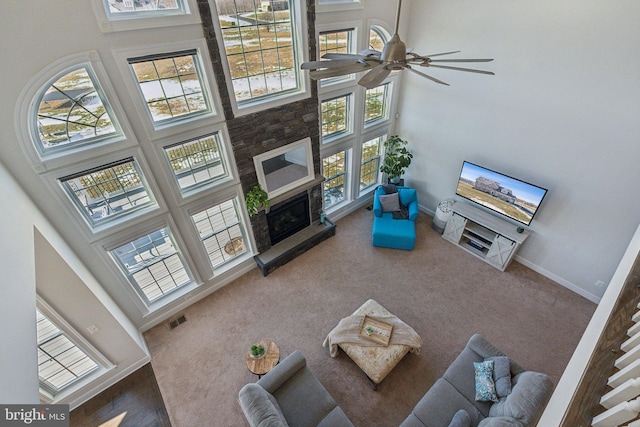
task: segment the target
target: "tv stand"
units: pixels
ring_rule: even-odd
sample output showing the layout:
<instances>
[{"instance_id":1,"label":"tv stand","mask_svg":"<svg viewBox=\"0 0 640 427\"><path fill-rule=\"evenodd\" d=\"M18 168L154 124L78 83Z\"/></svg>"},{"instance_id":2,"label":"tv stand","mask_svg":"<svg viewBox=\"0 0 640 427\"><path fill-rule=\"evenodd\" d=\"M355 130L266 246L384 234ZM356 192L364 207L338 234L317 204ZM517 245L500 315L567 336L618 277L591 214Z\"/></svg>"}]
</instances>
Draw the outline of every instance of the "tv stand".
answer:
<instances>
[{"instance_id":1,"label":"tv stand","mask_svg":"<svg viewBox=\"0 0 640 427\"><path fill-rule=\"evenodd\" d=\"M517 233L517 226L469 204L458 202L452 206L452 213L447 222L443 234L443 238L481 259L498 269L504 271L515 255L520 246L530 234L526 231Z\"/></svg>"}]
</instances>

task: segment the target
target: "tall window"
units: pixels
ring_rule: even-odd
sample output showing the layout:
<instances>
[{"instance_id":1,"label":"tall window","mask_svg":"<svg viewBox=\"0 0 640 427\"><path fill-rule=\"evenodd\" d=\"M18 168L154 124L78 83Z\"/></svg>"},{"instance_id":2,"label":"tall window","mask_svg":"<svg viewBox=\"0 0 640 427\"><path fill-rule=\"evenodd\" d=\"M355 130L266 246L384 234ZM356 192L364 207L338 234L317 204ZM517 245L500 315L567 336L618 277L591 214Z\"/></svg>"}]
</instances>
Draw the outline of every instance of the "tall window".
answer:
<instances>
[{"instance_id":1,"label":"tall window","mask_svg":"<svg viewBox=\"0 0 640 427\"><path fill-rule=\"evenodd\" d=\"M326 53L354 53L354 29L346 29L342 30L324 31L319 34L319 59ZM321 82L321 86L324 86L351 79L353 74L346 75L322 79Z\"/></svg>"},{"instance_id":2,"label":"tall window","mask_svg":"<svg viewBox=\"0 0 640 427\"><path fill-rule=\"evenodd\" d=\"M388 118L389 102L388 103L389 82L375 88L366 90L365 99L365 108L364 117L366 125Z\"/></svg>"},{"instance_id":3,"label":"tall window","mask_svg":"<svg viewBox=\"0 0 640 427\"><path fill-rule=\"evenodd\" d=\"M168 228L164 227L120 246L110 251L119 266L145 300L150 303L182 286L191 282L191 277L174 243Z\"/></svg>"},{"instance_id":4,"label":"tall window","mask_svg":"<svg viewBox=\"0 0 640 427\"><path fill-rule=\"evenodd\" d=\"M347 95L323 101L321 104L321 126L323 142L336 136L346 133L350 131L350 126L351 110L350 106L351 102L351 95Z\"/></svg>"},{"instance_id":5,"label":"tall window","mask_svg":"<svg viewBox=\"0 0 640 427\"><path fill-rule=\"evenodd\" d=\"M53 395L98 368L98 364L69 339L70 338L36 308L38 355L38 367L40 386Z\"/></svg>"},{"instance_id":6,"label":"tall window","mask_svg":"<svg viewBox=\"0 0 640 427\"><path fill-rule=\"evenodd\" d=\"M205 94L197 55L195 51L184 52L155 56L151 58L130 58L129 62L135 75L152 120L156 123L179 118L191 117L200 113L211 111L210 102Z\"/></svg>"},{"instance_id":7,"label":"tall window","mask_svg":"<svg viewBox=\"0 0 640 427\"><path fill-rule=\"evenodd\" d=\"M291 9L297 2L293 0L258 0L244 1L216 0L216 4L235 97L238 103L245 102L292 91L297 91L300 87L296 49L297 35L291 16Z\"/></svg>"},{"instance_id":8,"label":"tall window","mask_svg":"<svg viewBox=\"0 0 640 427\"><path fill-rule=\"evenodd\" d=\"M362 143L362 157L360 171L360 177L359 188L360 192L377 184L378 182L379 170L381 154L381 145L386 136L380 136Z\"/></svg>"},{"instance_id":9,"label":"tall window","mask_svg":"<svg viewBox=\"0 0 640 427\"><path fill-rule=\"evenodd\" d=\"M344 200L345 200L345 189L346 169L347 151L345 150L323 158L323 174L325 178L324 187L324 204L325 208L330 207Z\"/></svg>"},{"instance_id":10,"label":"tall window","mask_svg":"<svg viewBox=\"0 0 640 427\"><path fill-rule=\"evenodd\" d=\"M213 134L193 140L164 147L164 150L179 187L182 192L211 182L227 176L227 169L223 158L221 155L220 136L218 132Z\"/></svg>"},{"instance_id":11,"label":"tall window","mask_svg":"<svg viewBox=\"0 0 640 427\"><path fill-rule=\"evenodd\" d=\"M238 205L237 198L235 198L211 207L192 216L192 219L198 232L212 266L216 268L236 257L246 252L246 247L244 233L244 227L240 219L238 212Z\"/></svg>"},{"instance_id":12,"label":"tall window","mask_svg":"<svg viewBox=\"0 0 640 427\"><path fill-rule=\"evenodd\" d=\"M61 183L73 201L75 205L89 222L92 226L103 223L114 218L123 216L129 213L156 204L143 179L143 175L134 159L129 158L125 160L76 174L61 178Z\"/></svg>"},{"instance_id":13,"label":"tall window","mask_svg":"<svg viewBox=\"0 0 640 427\"><path fill-rule=\"evenodd\" d=\"M53 150L74 148L80 145L115 136L119 133L109 112L108 104L102 95L96 79L88 66L81 66L59 76L42 95L38 102L37 119L37 128L34 133L38 139L40 152L48 152Z\"/></svg>"}]
</instances>

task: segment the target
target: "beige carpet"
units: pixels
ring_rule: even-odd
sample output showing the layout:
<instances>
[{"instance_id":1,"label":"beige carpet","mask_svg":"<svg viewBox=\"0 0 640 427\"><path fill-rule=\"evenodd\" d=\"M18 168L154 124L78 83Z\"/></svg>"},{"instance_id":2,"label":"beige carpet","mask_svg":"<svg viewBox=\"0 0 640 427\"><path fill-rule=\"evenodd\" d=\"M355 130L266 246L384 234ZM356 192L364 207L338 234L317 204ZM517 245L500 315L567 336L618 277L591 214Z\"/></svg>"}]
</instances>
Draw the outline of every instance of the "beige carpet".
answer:
<instances>
[{"instance_id":1,"label":"beige carpet","mask_svg":"<svg viewBox=\"0 0 640 427\"><path fill-rule=\"evenodd\" d=\"M256 381L257 377L248 372L243 358L250 345L260 339L271 339L278 344L283 357L298 349L306 355L310 367L356 426L397 426L452 361L473 333L480 333L526 368L548 373L557 383L595 308L593 303L515 262L503 273L444 240L431 226L431 218L422 213L417 223L418 242L413 252L372 247L371 242L372 212L363 208L337 222L336 235L264 278L258 268L185 310L187 321L172 331L163 323L145 334L152 356L152 365L174 427L248 426L237 402L237 392L246 383ZM414 328L423 337L424 345L420 355L408 354L374 392L366 377L344 353L333 359L321 345L326 335L342 317L349 315L369 298L373 298Z\"/></svg>"}]
</instances>

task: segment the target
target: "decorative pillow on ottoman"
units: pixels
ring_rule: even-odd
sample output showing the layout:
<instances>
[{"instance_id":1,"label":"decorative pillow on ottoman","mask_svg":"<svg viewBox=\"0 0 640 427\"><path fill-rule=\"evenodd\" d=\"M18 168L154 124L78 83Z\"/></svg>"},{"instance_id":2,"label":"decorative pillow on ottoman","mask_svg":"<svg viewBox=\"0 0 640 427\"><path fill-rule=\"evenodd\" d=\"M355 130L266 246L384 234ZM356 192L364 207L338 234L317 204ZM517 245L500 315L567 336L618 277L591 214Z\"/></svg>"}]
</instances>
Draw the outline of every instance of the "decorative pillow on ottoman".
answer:
<instances>
[{"instance_id":1,"label":"decorative pillow on ottoman","mask_svg":"<svg viewBox=\"0 0 640 427\"><path fill-rule=\"evenodd\" d=\"M497 396L493 379L493 367L494 363L491 359L483 362L473 362L475 373L475 400L485 402L498 402L499 400Z\"/></svg>"}]
</instances>

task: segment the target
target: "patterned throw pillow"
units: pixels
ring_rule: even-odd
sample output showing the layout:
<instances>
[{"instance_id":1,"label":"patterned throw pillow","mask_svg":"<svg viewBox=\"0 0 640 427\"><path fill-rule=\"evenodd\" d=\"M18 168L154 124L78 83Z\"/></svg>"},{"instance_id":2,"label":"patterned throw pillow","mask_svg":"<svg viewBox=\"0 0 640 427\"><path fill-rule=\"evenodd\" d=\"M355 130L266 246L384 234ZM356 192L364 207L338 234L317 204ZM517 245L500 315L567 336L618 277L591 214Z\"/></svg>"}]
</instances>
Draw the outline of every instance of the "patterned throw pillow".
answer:
<instances>
[{"instance_id":1,"label":"patterned throw pillow","mask_svg":"<svg viewBox=\"0 0 640 427\"><path fill-rule=\"evenodd\" d=\"M499 400L496 393L495 384L493 378L493 368L494 364L493 360L488 360L483 362L474 362L475 378L475 400L485 402L498 402Z\"/></svg>"}]
</instances>

